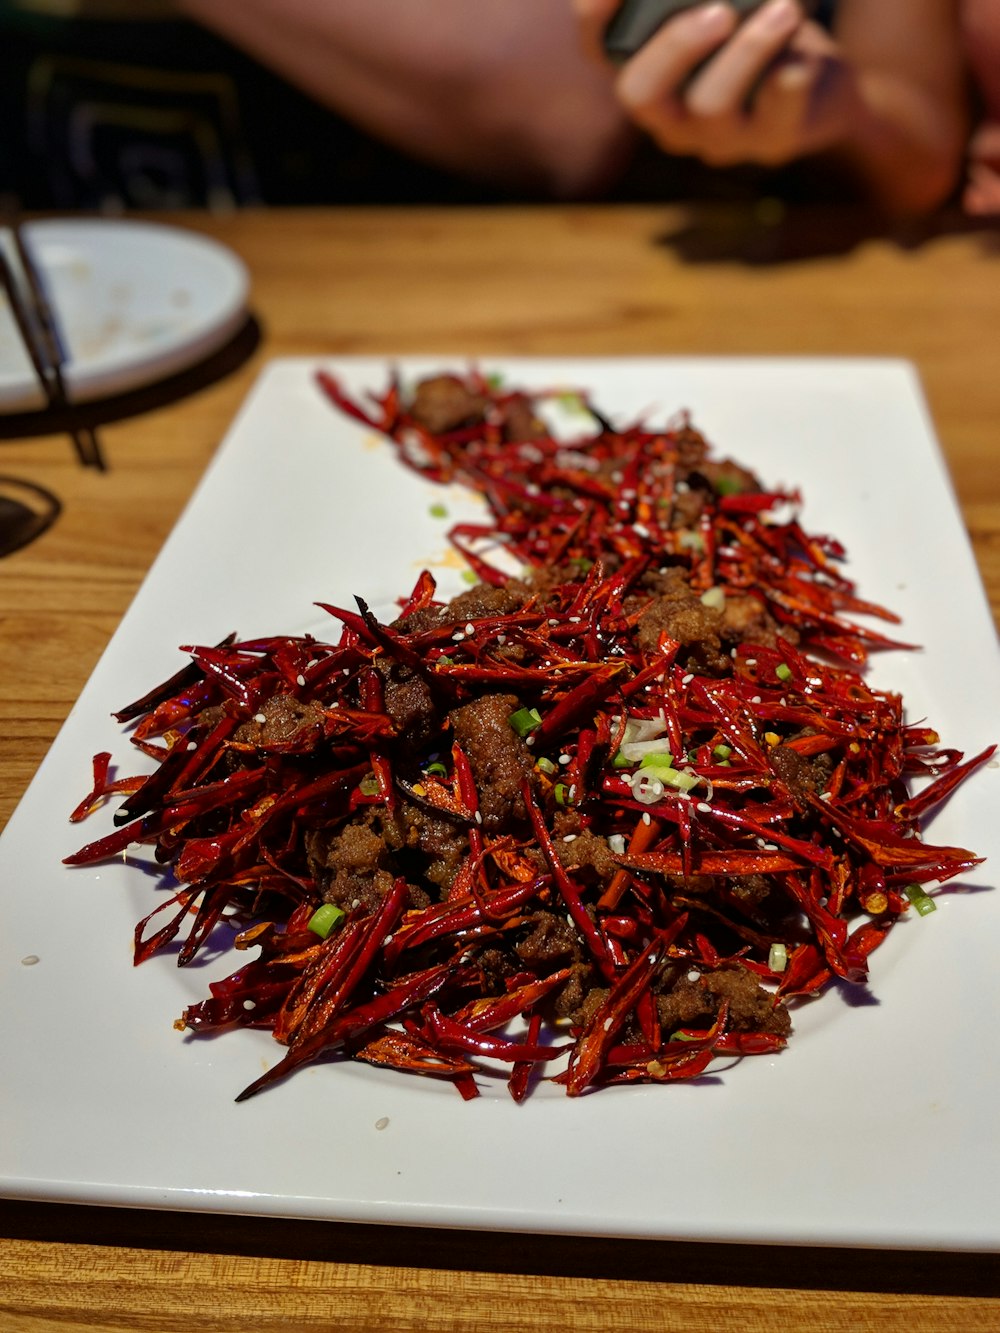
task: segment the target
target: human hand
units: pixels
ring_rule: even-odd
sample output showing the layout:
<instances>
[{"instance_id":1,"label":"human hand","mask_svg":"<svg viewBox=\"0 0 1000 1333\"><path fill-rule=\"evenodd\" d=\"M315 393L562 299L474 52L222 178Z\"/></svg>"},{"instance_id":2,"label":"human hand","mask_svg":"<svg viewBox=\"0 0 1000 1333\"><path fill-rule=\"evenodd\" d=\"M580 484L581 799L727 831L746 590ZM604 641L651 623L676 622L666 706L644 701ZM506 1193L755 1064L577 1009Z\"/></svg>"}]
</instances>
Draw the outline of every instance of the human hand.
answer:
<instances>
[{"instance_id":1,"label":"human hand","mask_svg":"<svg viewBox=\"0 0 1000 1333\"><path fill-rule=\"evenodd\" d=\"M1000 122L983 124L974 134L969 144L966 181L962 201L965 212L974 216L1000 216Z\"/></svg>"},{"instance_id":2,"label":"human hand","mask_svg":"<svg viewBox=\"0 0 1000 1333\"><path fill-rule=\"evenodd\" d=\"M859 108L854 73L827 32L805 19L795 0L771 0L742 23L733 7L723 3L702 4L669 20L619 71L615 91L631 119L667 153L698 157L713 167L746 163L776 165L831 147L848 136ZM602 35L618 0L573 0L584 42L592 54L600 52Z\"/></svg>"}]
</instances>

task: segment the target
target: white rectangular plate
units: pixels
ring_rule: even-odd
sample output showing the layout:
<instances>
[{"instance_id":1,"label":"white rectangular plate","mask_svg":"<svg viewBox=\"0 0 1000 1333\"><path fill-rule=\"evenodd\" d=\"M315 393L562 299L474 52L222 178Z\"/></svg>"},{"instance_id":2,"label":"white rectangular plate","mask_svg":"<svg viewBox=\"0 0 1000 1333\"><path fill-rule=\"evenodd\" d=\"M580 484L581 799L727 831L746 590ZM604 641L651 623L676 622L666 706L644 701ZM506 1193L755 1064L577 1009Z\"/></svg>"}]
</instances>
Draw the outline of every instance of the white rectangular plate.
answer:
<instances>
[{"instance_id":1,"label":"white rectangular plate","mask_svg":"<svg viewBox=\"0 0 1000 1333\"><path fill-rule=\"evenodd\" d=\"M135 754L108 715L183 665L179 644L283 632L335 632L315 601L349 605L355 592L384 612L427 564L446 595L462 586L444 534L449 522L478 510L473 496L427 484L398 464L390 447L334 410L314 386L316 362L276 361L263 374L89 682L0 843L0 1108L0 1191L25 1198L380 1222L665 1238L988 1250L1000 1248L1000 1028L1000 895L993 888L1000 859L1000 770L985 767L933 819L931 841L970 847L991 859L939 898L937 913L904 922L873 957L871 990L859 1000L838 989L796 1015L796 1032L786 1053L749 1059L695 1085L609 1089L572 1101L546 1087L519 1107L500 1086L467 1104L446 1084L338 1062L309 1068L243 1105L232 1098L281 1053L267 1033L245 1031L192 1041L171 1022L235 963L225 956L182 971L166 955L132 969L131 929L156 900L152 878L126 862L70 871L60 858L111 828L110 810L72 827L66 817L88 787L90 755L111 748L123 771L135 770ZM623 420L651 407L663 419L686 407L720 454L736 457L772 484L802 485L805 527L841 537L862 596L894 606L920 652L880 654L870 675L878 686L902 691L912 719L929 717L946 743L976 754L1000 731L1000 661L993 623L914 373L906 363L862 360L495 360L481 366L523 386L586 385L604 411ZM354 391L385 386L386 362L351 358L326 365ZM448 367L444 359L402 360L404 378Z\"/></svg>"}]
</instances>

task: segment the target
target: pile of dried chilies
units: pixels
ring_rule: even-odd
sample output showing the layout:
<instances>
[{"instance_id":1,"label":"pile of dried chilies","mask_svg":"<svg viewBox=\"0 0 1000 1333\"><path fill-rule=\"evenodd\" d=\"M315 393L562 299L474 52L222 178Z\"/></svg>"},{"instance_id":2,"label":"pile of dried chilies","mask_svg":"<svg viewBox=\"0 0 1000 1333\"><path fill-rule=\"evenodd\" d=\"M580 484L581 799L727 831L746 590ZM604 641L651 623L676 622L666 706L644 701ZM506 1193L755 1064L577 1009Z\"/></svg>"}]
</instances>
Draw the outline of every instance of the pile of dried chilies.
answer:
<instances>
[{"instance_id":1,"label":"pile of dried chilies","mask_svg":"<svg viewBox=\"0 0 1000 1333\"><path fill-rule=\"evenodd\" d=\"M926 726L906 723L900 698L871 689L857 672L871 648L895 645L852 617L894 618L856 598L836 542L807 534L790 511L798 497L764 490L746 469L716 459L688 421L616 429L579 393L587 425L576 439L557 439L543 419L551 394L508 391L475 373L430 377L405 396L397 382L362 406L324 374L319 384L339 408L395 441L402 461L436 480L460 480L484 494L490 517L452 531L478 582L446 605L425 571L392 624L379 624L365 605L326 608L340 627L328 642L290 635L190 647L183 671L116 715L141 751L159 761L151 777L112 778L109 754L95 757L93 786L75 820L118 793L117 830L67 859L82 866L148 843L182 887L136 927L137 963L184 933L180 965L226 930L249 959L176 1024L195 1033L239 1025L270 1029L286 1053L240 1095L245 1098L306 1062L333 1055L450 1080L466 1098L502 1071L516 1101L543 1075L575 1096L597 1085L693 1079L720 1055L776 1052L787 1042L789 998L816 995L834 977L864 982L868 957L907 908L931 910L925 884L945 882L979 862L969 850L923 843L919 820L994 751L964 761ZM916 796L904 784L915 773L932 779ZM501 571L513 558L527 571L516 579Z\"/></svg>"}]
</instances>

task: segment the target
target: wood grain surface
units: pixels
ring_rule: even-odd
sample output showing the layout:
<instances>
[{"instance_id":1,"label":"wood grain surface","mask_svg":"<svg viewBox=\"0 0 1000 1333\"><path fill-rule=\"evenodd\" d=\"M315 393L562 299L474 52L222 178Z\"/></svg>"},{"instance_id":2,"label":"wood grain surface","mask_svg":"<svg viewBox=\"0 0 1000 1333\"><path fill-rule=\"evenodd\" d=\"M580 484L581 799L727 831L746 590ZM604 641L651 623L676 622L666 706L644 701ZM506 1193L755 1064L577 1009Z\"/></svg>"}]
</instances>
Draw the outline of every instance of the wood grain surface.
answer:
<instances>
[{"instance_id":1,"label":"wood grain surface","mask_svg":"<svg viewBox=\"0 0 1000 1333\"><path fill-rule=\"evenodd\" d=\"M214 235L242 255L251 272L260 343L233 373L196 391L100 426L109 473L79 468L65 436L0 430L0 473L48 486L65 505L58 522L36 543L0 561L0 825L10 815L263 363L275 355L439 353L443 361L490 355L851 354L910 358L919 369L995 616L1000 614L1000 250L997 233L941 219L917 232L883 235L852 213L602 206L529 209L279 211L163 219ZM12 1201L0 1203L0 1331L371 1329L664 1330L956 1333L1000 1328L1000 1265L995 1256L767 1248L479 1234L148 1212Z\"/></svg>"}]
</instances>

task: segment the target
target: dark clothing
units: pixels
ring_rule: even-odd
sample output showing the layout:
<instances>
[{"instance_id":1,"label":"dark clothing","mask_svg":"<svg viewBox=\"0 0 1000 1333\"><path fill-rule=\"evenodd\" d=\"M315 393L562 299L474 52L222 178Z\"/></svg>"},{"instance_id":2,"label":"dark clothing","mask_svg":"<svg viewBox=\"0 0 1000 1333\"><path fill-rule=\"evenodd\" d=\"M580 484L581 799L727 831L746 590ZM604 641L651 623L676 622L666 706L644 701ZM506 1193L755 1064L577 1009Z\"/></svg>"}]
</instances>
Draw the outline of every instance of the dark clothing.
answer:
<instances>
[{"instance_id":1,"label":"dark clothing","mask_svg":"<svg viewBox=\"0 0 1000 1333\"><path fill-rule=\"evenodd\" d=\"M364 134L209 32L182 21L126 22L98 19L40 19L6 9L0 2L0 194L13 195L25 207L108 211L188 207L226 208L258 204L316 204L488 200L497 194L419 162Z\"/></svg>"},{"instance_id":2,"label":"dark clothing","mask_svg":"<svg viewBox=\"0 0 1000 1333\"><path fill-rule=\"evenodd\" d=\"M367 134L299 92L263 66L199 26L167 17L149 21L45 17L19 8L15 0L0 0L0 193L23 208L117 212L132 209L210 208L218 210L258 204L293 205L522 202L526 200L418 161ZM710 171L695 161L671 158L645 143L609 196L618 201L663 201L687 198L732 198L761 192L796 193L801 172L795 167L773 174L754 168ZM823 0L826 19L833 0Z\"/></svg>"}]
</instances>

